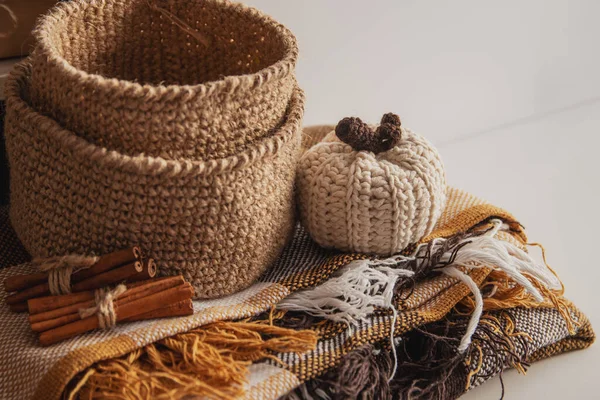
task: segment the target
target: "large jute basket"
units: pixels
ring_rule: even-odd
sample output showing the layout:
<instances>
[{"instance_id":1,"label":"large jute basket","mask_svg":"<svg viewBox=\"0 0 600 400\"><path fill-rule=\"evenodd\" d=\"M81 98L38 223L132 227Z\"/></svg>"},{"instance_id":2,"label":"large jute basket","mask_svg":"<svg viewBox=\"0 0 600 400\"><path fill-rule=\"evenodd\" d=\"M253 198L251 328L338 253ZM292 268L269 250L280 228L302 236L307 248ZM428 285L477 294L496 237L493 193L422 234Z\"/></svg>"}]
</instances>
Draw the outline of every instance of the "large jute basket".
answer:
<instances>
[{"instance_id":1,"label":"large jute basket","mask_svg":"<svg viewBox=\"0 0 600 400\"><path fill-rule=\"evenodd\" d=\"M171 160L143 155L131 156L98 146L62 127L57 122L33 109L28 102L31 65L24 63L13 70L7 82L6 144L11 170L11 220L18 235L27 249L36 257L72 253L104 253L135 244L141 245L158 263L162 274L182 274L195 286L197 298L210 298L235 292L251 284L277 257L292 231L294 220L293 183L301 139L301 119L303 112L303 92L295 88L280 127L271 135L256 141L246 149L228 157L206 161Z\"/></svg>"},{"instance_id":2,"label":"large jute basket","mask_svg":"<svg viewBox=\"0 0 600 400\"><path fill-rule=\"evenodd\" d=\"M275 132L284 119L295 87L294 69L298 52L295 38L287 28L254 9L228 1L214 0L181 1L165 0L75 0L58 6L41 20L34 34L37 44L32 56L30 96L33 107L90 142L129 155L143 154L171 159L203 160L228 157L253 146L254 142Z\"/></svg>"}]
</instances>

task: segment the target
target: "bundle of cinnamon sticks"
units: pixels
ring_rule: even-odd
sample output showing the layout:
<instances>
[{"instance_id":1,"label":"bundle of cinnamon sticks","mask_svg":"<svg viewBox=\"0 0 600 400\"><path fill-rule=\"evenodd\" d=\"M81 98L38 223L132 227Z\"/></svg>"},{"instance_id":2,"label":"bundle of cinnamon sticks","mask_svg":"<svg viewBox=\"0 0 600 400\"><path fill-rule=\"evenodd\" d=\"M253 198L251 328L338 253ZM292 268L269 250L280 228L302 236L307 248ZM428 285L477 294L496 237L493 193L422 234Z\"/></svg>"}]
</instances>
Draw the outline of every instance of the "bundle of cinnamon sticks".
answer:
<instances>
[{"instance_id":1,"label":"bundle of cinnamon sticks","mask_svg":"<svg viewBox=\"0 0 600 400\"><path fill-rule=\"evenodd\" d=\"M182 276L158 278L127 284L127 289L112 301L117 323L124 321L136 321L157 318L189 315L193 314L192 296L194 292L192 286L184 280ZM64 295L43 297L28 300L29 320L32 330L38 333L40 345L47 346L100 327L99 317L95 315L81 318L80 311L96 306L96 294L94 290Z\"/></svg>"},{"instance_id":2,"label":"bundle of cinnamon sticks","mask_svg":"<svg viewBox=\"0 0 600 400\"><path fill-rule=\"evenodd\" d=\"M137 247L133 247L102 256L89 268L78 270L71 275L71 292L82 292L117 284L125 281L130 283L148 279L156 276L156 265L152 259L144 259L141 250ZM12 276L5 280L4 285L6 292L16 292L6 297L6 302L12 311L17 312L27 311L27 300L50 295L49 272L36 272L38 273Z\"/></svg>"}]
</instances>

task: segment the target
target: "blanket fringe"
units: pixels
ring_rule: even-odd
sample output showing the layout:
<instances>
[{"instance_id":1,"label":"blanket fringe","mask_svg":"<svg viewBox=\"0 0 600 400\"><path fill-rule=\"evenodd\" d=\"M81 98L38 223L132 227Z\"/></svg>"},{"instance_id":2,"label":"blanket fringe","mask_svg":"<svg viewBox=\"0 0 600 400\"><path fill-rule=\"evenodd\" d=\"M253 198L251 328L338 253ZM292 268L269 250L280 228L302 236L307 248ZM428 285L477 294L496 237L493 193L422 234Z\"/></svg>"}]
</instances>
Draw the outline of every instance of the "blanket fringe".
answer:
<instances>
[{"instance_id":1,"label":"blanket fringe","mask_svg":"<svg viewBox=\"0 0 600 400\"><path fill-rule=\"evenodd\" d=\"M545 265L541 265L535 262L532 257L523 250L511 243L497 238L497 234L503 227L504 223L498 219L491 220L492 229L479 236L466 239L460 244L460 251L445 257L453 257L453 262L440 270L446 274L462 280L474 294L471 318L457 351L462 352L466 351L471 342L471 337L475 331L484 308L484 301L480 290L468 276L460 268L466 271L479 268L489 268L493 271L501 271L519 286L538 303L543 303L545 299L542 293L546 294L563 287L555 272ZM442 242L446 239L438 239Z\"/></svg>"},{"instance_id":2,"label":"blanket fringe","mask_svg":"<svg viewBox=\"0 0 600 400\"><path fill-rule=\"evenodd\" d=\"M89 369L75 381L69 395L69 399L79 398L83 399L108 398L127 400L145 398L162 399L181 398L185 396L194 396L210 399L223 399L236 398L244 394L244 385L247 381L247 368L252 362L267 358L279 361L273 354L279 352L304 352L316 348L317 334L309 330L298 331L264 324L249 322L216 322L183 334L176 335L136 350L123 357L100 362Z\"/></svg>"},{"instance_id":3,"label":"blanket fringe","mask_svg":"<svg viewBox=\"0 0 600 400\"><path fill-rule=\"evenodd\" d=\"M473 344L466 353L458 353L457 348L469 322L464 316L453 316L431 323L407 333L396 345L399 356L398 373L389 384L385 378L393 366L389 351L370 344L364 345L343 357L337 368L329 371L322 376L305 383L303 387L287 395L284 399L289 400L305 399L334 400L350 398L405 399L431 399L454 398L463 393L477 377L486 377L483 367L484 356L487 364L500 363L503 368L510 366L517 368L520 372L524 372L528 365L517 351L517 347L527 350L527 333L515 332L513 319L509 313L501 313L497 315L485 314L473 338Z\"/></svg>"},{"instance_id":4,"label":"blanket fringe","mask_svg":"<svg viewBox=\"0 0 600 400\"><path fill-rule=\"evenodd\" d=\"M312 289L297 292L285 298L278 304L278 308L293 311L302 311L314 316L325 318L337 322L345 322L348 326L355 325L375 311L376 307L392 310L392 316L390 338L394 360L394 366L388 379L392 379L395 373L397 364L395 348L393 344L397 313L396 308L393 304L395 283L401 278L410 278L415 274L412 270L398 268L391 268L390 265L409 260L401 256L397 256L392 260L356 260L339 270L338 274L319 286Z\"/></svg>"},{"instance_id":5,"label":"blanket fringe","mask_svg":"<svg viewBox=\"0 0 600 400\"><path fill-rule=\"evenodd\" d=\"M392 369L392 360L388 351L376 344L365 344L344 356L341 363L335 368L318 377L304 383L293 391L282 397L282 400L329 400L366 399L391 400L392 397L388 380L386 379Z\"/></svg>"},{"instance_id":6,"label":"blanket fringe","mask_svg":"<svg viewBox=\"0 0 600 400\"><path fill-rule=\"evenodd\" d=\"M502 271L514 281L532 295L535 300L541 303L544 299L533 281L537 281L549 289L560 289L563 285L553 272L545 265L538 264L529 254L513 244L495 237L502 227L503 222L499 220L492 220L493 228L484 234L478 237L466 239L467 241L457 254L451 266L456 267L462 267L467 270L479 268L489 268Z\"/></svg>"},{"instance_id":7,"label":"blanket fringe","mask_svg":"<svg viewBox=\"0 0 600 400\"><path fill-rule=\"evenodd\" d=\"M319 286L292 294L278 304L278 308L294 311L301 311L311 315L350 325L356 324L374 311L376 307L392 309L395 318L397 312L393 300L394 286L402 286L412 278L421 277L435 271L441 272L460 280L468 286L474 295L471 320L459 347L460 352L466 351L484 308L483 298L478 288L466 272L473 269L488 268L494 271L500 271L513 281L536 302L541 303L555 290L562 288L562 284L553 271L547 266L536 263L530 255L513 244L495 237L504 226L503 220L495 219L490 221L491 229L449 238L438 238L417 247L410 256L397 255L383 260L355 260L343 268L333 277Z\"/></svg>"},{"instance_id":8,"label":"blanket fringe","mask_svg":"<svg viewBox=\"0 0 600 400\"><path fill-rule=\"evenodd\" d=\"M549 271L555 276L560 285L558 288L551 289L531 275L523 274L539 292L544 299L541 303L529 292L522 286L516 284L503 270L495 270L490 273L480 288L484 294L483 305L483 311L489 311L521 307L525 308L546 307L555 308L561 315L570 334L574 334L576 330L580 325L571 315L569 303L563 296L564 292L564 286L553 269L546 262L545 250L540 244L532 243L531 246L537 246L541 248L544 262ZM460 301L461 310L466 310L467 313L471 313L475 308L476 303L474 297L468 296Z\"/></svg>"},{"instance_id":9,"label":"blanket fringe","mask_svg":"<svg viewBox=\"0 0 600 400\"><path fill-rule=\"evenodd\" d=\"M322 284L311 289L299 291L285 298L277 305L278 309L293 311L300 311L336 322L342 322L348 325L356 325L367 316L375 311L376 307L391 308L394 292L394 286L399 279L413 276L414 272L410 270L390 267L383 260L354 260L341 269L332 277Z\"/></svg>"},{"instance_id":10,"label":"blanket fringe","mask_svg":"<svg viewBox=\"0 0 600 400\"><path fill-rule=\"evenodd\" d=\"M475 379L488 377L482 367L485 356L487 366L496 365L501 369L511 366L523 373L529 365L525 360L525 356L518 352L518 346L527 354L528 342L528 334L516 332L513 318L508 311L500 314L484 314L473 336L473 344L464 354L457 351L462 336L470 321L462 316L452 316L425 326L410 333L400 344L399 351L401 359L405 360L399 367L399 373L390 386L393 393L400 393L399 398L442 398L455 397L470 388ZM465 386L461 388L449 379L458 375L454 371L458 368L466 368Z\"/></svg>"}]
</instances>

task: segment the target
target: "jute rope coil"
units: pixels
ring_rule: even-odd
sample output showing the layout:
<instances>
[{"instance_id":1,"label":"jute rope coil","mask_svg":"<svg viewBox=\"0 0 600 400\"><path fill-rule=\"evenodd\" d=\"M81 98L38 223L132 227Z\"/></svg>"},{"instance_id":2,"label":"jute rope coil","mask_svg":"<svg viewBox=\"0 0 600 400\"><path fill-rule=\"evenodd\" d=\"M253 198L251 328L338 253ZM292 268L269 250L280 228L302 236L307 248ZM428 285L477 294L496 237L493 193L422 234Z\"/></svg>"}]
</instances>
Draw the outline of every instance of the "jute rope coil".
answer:
<instances>
[{"instance_id":1,"label":"jute rope coil","mask_svg":"<svg viewBox=\"0 0 600 400\"><path fill-rule=\"evenodd\" d=\"M80 309L79 314L81 319L89 317L95 314L97 315L100 329L107 329L115 326L117 322L117 317L113 301L115 300L127 290L126 285L121 284L113 289L105 288L98 289L94 291L95 301L95 306L85 309Z\"/></svg>"},{"instance_id":2,"label":"jute rope coil","mask_svg":"<svg viewBox=\"0 0 600 400\"><path fill-rule=\"evenodd\" d=\"M218 0L191 1L133 0L76 1L61 4L43 18L34 33L38 45L32 54L31 101L34 108L91 143L131 156L142 154L174 160L209 160L230 157L253 147L254 143L274 134L284 121L296 85L294 71L298 51L295 38L288 29L256 10L240 4Z\"/></svg>"},{"instance_id":3,"label":"jute rope coil","mask_svg":"<svg viewBox=\"0 0 600 400\"><path fill-rule=\"evenodd\" d=\"M30 63L26 61L14 69L7 82L6 144L11 174L11 221L20 240L33 256L45 257L63 254L104 254L136 245L147 249L148 257L154 258L163 275L182 275L193 284L197 298L210 298L226 295L246 288L277 258L291 234L294 223L294 187L295 169L299 155L304 98L302 91L297 87L288 105L284 120L274 133L255 142L245 150L225 158L199 161L189 159L173 160L143 155L131 156L93 144L32 108L29 102Z\"/></svg>"}]
</instances>

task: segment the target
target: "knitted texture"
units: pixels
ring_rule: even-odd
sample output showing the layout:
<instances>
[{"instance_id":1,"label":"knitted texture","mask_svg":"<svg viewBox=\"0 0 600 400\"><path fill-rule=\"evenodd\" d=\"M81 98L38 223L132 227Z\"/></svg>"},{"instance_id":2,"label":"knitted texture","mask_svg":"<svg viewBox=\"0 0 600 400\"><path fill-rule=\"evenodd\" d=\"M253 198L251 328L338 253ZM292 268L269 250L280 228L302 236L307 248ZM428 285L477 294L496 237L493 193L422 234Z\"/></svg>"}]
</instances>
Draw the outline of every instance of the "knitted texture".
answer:
<instances>
[{"instance_id":1,"label":"knitted texture","mask_svg":"<svg viewBox=\"0 0 600 400\"><path fill-rule=\"evenodd\" d=\"M226 158L206 161L183 160L179 161L141 155L133 157L92 144L32 108L27 101L30 67L26 62L16 67L7 81L6 141L11 170L11 221L17 234L34 258L68 254L102 254L139 244L157 263L163 275L181 274L194 285L197 298L210 298L235 292L250 285L276 259L293 230L295 208L293 190L295 171L300 148L304 96L300 89L295 90L282 126L272 135L257 141L248 149Z\"/></svg>"},{"instance_id":2,"label":"knitted texture","mask_svg":"<svg viewBox=\"0 0 600 400\"><path fill-rule=\"evenodd\" d=\"M444 168L439 154L427 140L407 129L401 127L401 136L395 147L377 154L370 151L356 151L349 145L340 141L335 132L330 132L323 141L306 151L299 163L297 180L301 217L311 236L320 245L341 250L386 255L397 253L432 232L446 202L446 182Z\"/></svg>"},{"instance_id":3,"label":"knitted texture","mask_svg":"<svg viewBox=\"0 0 600 400\"><path fill-rule=\"evenodd\" d=\"M83 1L79 0L61 4L43 18L35 32L37 46L32 54L31 101L34 108L90 142L132 156L141 153L167 159L205 160L228 157L253 146L254 141L274 134L283 122L295 87L294 69L298 52L295 38L285 27L254 9L227 1L207 0L189 2L160 0L129 0Z\"/></svg>"},{"instance_id":4,"label":"knitted texture","mask_svg":"<svg viewBox=\"0 0 600 400\"><path fill-rule=\"evenodd\" d=\"M390 310L377 310L356 326L313 318L303 313L288 313L277 317L278 311L269 312L283 298L294 292L326 283L338 271L354 260L363 259L363 254L339 252L322 248L312 241L304 229L299 225L292 240L272 267L250 288L223 298L209 301L194 300L194 315L189 316L120 324L109 330L97 330L42 349L37 343L37 339L24 315L12 313L7 307L0 307L0 339L4 345L0 347L0 362L5 372L0 381L0 399L60 399L69 382L78 384L93 375L98 384L101 379L114 398L140 398L140 394L170 388L182 393L189 388L188 397L194 397L194 390L211 379L188 366L210 364L215 370L213 375L230 376L196 345L206 341L207 333L204 328L194 329L211 322L226 320L242 320L265 311L259 318L268 329L271 323L295 329L312 329L320 336L315 350L286 354L272 354L281 361L253 359L256 348L256 335L241 343L236 332L221 330L215 341L247 357L243 359L255 362L248 369L246 399L275 399L297 386L343 364L350 368L361 365L342 358L365 345L381 343L384 350L390 343L390 332L394 319ZM443 319L457 304L470 297L470 290L456 278L434 273L419 276L410 284L396 288L395 305L398 311L394 334L405 339L410 334L418 340L423 328ZM449 187L447 204L437 226L427 239L431 243L440 238L461 237L492 218L501 218L510 229L500 239L525 244L527 239L522 227L509 213L465 192ZM531 361L570 350L588 347L595 337L588 320L577 317L580 326L565 339L534 353ZM490 297L499 295L485 289L486 283L496 281L488 269L475 269L469 274ZM399 361L404 363L405 371L425 385L434 382L413 367L421 358L408 359L399 355ZM158 369L147 371L155 376L150 381L147 374L137 374L141 369L128 367L142 355L149 355ZM38 268L30 263L0 269L0 282L12 275L34 272ZM6 243L17 243L5 221L0 218L0 237L7 239ZM545 333L549 324L518 325L513 333L526 332L531 328ZM464 392L467 375L466 368L461 365L462 376L460 380L450 377ZM16 255L0 252L0 266L16 259ZM464 331L454 329L456 334L446 346L456 347ZM285 342L279 341L284 351L299 343L293 338ZM221 347L212 353L227 358L231 353ZM0 285L0 302L8 295ZM381 396L355 396L367 399L386 399ZM180 341L172 336L189 331ZM540 342L532 335L536 347L552 341ZM379 382L386 382L390 376L386 371ZM100 392L93 393L99 398L107 398L96 385ZM401 379L407 375L399 371L394 379ZM471 319L468 314L462 316L463 322ZM389 356L389 349L378 354ZM432 253L429 259L437 264ZM404 340L395 343L403 347ZM448 355L460 355L455 350ZM306 133L315 134L311 128ZM448 337L447 332L437 332Z\"/></svg>"}]
</instances>

